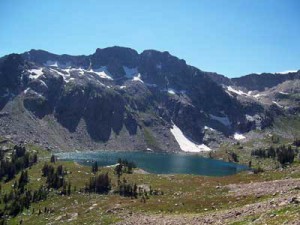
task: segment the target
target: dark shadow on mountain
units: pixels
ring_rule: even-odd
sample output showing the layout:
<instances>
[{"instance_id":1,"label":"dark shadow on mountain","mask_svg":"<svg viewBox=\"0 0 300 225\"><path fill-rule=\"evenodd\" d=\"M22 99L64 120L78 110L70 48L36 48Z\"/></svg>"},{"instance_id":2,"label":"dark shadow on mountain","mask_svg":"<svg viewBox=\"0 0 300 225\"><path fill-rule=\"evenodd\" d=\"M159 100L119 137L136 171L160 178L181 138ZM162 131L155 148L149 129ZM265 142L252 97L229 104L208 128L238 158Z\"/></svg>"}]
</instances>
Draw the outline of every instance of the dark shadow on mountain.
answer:
<instances>
[{"instance_id":1,"label":"dark shadow on mountain","mask_svg":"<svg viewBox=\"0 0 300 225\"><path fill-rule=\"evenodd\" d=\"M20 55L16 54L12 54L10 55L4 56L0 61L0 110L2 110L7 103L9 101L20 92L21 80L21 76L23 69L24 65L24 61Z\"/></svg>"},{"instance_id":2,"label":"dark shadow on mountain","mask_svg":"<svg viewBox=\"0 0 300 225\"><path fill-rule=\"evenodd\" d=\"M119 110L121 111L117 111L113 112L112 117L112 128L114 132L118 135L120 132L123 126L124 118L124 110Z\"/></svg>"},{"instance_id":3,"label":"dark shadow on mountain","mask_svg":"<svg viewBox=\"0 0 300 225\"><path fill-rule=\"evenodd\" d=\"M85 90L80 87L73 87L75 88L69 90L65 90L65 91L60 99L57 104L55 111L55 116L57 120L60 124L66 128L71 132L75 132L81 118L83 117L85 109L85 106L88 100L88 96Z\"/></svg>"},{"instance_id":4,"label":"dark shadow on mountain","mask_svg":"<svg viewBox=\"0 0 300 225\"><path fill-rule=\"evenodd\" d=\"M137 123L136 121L131 114L127 113L125 118L124 121L125 126L128 131L130 135L135 135L137 132Z\"/></svg>"}]
</instances>

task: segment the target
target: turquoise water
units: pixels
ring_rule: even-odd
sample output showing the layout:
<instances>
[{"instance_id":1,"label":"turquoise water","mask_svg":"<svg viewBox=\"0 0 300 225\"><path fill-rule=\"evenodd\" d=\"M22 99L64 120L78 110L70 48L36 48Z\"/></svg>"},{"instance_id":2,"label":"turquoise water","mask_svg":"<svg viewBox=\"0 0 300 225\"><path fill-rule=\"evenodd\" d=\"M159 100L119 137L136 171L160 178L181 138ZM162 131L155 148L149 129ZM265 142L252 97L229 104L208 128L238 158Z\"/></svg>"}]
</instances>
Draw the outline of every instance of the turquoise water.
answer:
<instances>
[{"instance_id":1,"label":"turquoise water","mask_svg":"<svg viewBox=\"0 0 300 225\"><path fill-rule=\"evenodd\" d=\"M93 152L82 152L60 153L56 154L60 160L68 160L75 161L81 164L90 165L96 160L99 166L107 166L116 164L119 158L134 162L140 168L150 173L163 174L191 174L211 176L222 176L231 175L247 169L247 167L242 165L202 157L197 155L181 154L152 153L142 152L125 152L103 151L97 151Z\"/></svg>"}]
</instances>

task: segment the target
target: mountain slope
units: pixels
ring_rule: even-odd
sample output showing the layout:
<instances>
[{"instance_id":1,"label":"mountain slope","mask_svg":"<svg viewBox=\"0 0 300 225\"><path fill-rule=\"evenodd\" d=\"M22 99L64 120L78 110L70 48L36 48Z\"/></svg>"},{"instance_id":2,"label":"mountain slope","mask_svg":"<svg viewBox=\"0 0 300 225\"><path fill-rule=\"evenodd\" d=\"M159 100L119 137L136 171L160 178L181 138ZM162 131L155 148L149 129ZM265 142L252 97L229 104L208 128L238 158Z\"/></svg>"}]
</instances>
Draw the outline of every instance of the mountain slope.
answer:
<instances>
[{"instance_id":1,"label":"mountain slope","mask_svg":"<svg viewBox=\"0 0 300 225\"><path fill-rule=\"evenodd\" d=\"M0 131L2 135L10 135L12 139L38 143L51 149L60 150L93 150L97 149L126 150L180 151L183 139L171 132L176 126L186 139L192 142L197 146L199 151L210 150L206 145L213 147L225 140L230 140L236 132L241 133L254 129L262 129L271 124L273 117L284 112L282 107L267 104L252 97L244 96L228 85L235 84L235 81L214 73L204 72L194 67L187 65L185 61L171 55L167 52L161 52L153 50L146 50L140 54L130 48L116 47L97 49L95 53L87 56L56 55L42 50L33 50L20 54L14 54L3 57L0 61L0 125L4 128Z\"/></svg>"}]
</instances>

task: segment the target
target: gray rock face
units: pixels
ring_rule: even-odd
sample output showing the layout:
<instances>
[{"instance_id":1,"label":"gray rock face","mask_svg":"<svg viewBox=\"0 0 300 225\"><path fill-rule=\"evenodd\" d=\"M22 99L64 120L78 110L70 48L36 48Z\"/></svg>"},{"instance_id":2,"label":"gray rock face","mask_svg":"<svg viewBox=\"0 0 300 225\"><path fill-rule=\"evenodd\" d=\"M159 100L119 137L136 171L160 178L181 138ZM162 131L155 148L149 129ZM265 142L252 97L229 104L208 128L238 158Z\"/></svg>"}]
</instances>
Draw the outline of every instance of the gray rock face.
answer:
<instances>
[{"instance_id":1,"label":"gray rock face","mask_svg":"<svg viewBox=\"0 0 300 225\"><path fill-rule=\"evenodd\" d=\"M41 50L32 50L20 55L14 54L0 58L0 107L1 115L5 112L5 116L0 117L0 125L5 126L0 135L11 134L16 138L39 143L50 148L58 150L93 150L97 149L124 150L181 151L178 142L170 131L174 123L189 140L199 144L204 143L212 146L218 140L228 138L236 132L246 132L258 128L262 129L271 124L273 117L285 111L279 107L275 107L256 100L252 97L234 93L225 87L230 85L248 83L242 79L238 81L213 73L204 72L194 67L187 65L185 61L171 55L167 52L160 52L153 50L147 50L139 54L134 50L120 47L113 47L102 49L97 49L94 54L86 56L57 55ZM206 132L207 126L215 132ZM273 85L262 83L268 87ZM245 85L244 89L250 88Z\"/></svg>"}]
</instances>

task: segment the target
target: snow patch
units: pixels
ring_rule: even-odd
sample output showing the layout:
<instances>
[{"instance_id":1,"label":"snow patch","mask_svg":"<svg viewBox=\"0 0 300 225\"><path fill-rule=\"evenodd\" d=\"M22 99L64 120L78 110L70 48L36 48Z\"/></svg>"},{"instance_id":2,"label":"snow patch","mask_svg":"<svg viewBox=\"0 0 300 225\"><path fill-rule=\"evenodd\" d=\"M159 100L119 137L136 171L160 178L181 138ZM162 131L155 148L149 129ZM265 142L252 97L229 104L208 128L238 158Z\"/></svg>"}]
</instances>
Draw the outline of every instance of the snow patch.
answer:
<instances>
[{"instance_id":1,"label":"snow patch","mask_svg":"<svg viewBox=\"0 0 300 225\"><path fill-rule=\"evenodd\" d=\"M85 72L91 72L86 70L85 70L81 68L69 68L65 69L62 69L63 71L69 74L73 71L77 71L79 74L80 75L84 75Z\"/></svg>"},{"instance_id":2,"label":"snow patch","mask_svg":"<svg viewBox=\"0 0 300 225\"><path fill-rule=\"evenodd\" d=\"M280 91L279 93L285 95L289 95L289 93Z\"/></svg>"},{"instance_id":3,"label":"snow patch","mask_svg":"<svg viewBox=\"0 0 300 225\"><path fill-rule=\"evenodd\" d=\"M51 70L53 73L53 71L58 74L64 77L66 76L70 76L69 73L69 69L62 70L65 71L67 74L61 72L55 69L50 68L50 72Z\"/></svg>"},{"instance_id":4,"label":"snow patch","mask_svg":"<svg viewBox=\"0 0 300 225\"><path fill-rule=\"evenodd\" d=\"M241 140L246 138L244 135L237 133L234 134L234 139L237 140Z\"/></svg>"},{"instance_id":5,"label":"snow patch","mask_svg":"<svg viewBox=\"0 0 300 225\"><path fill-rule=\"evenodd\" d=\"M26 94L29 92L27 91L31 91L31 94L37 95L38 96L42 98L43 98L45 97L41 94L35 91L30 88L26 88L28 89L25 89L23 93Z\"/></svg>"},{"instance_id":6,"label":"snow patch","mask_svg":"<svg viewBox=\"0 0 300 225\"><path fill-rule=\"evenodd\" d=\"M67 83L69 83L71 81L75 80L75 78L70 78L64 81Z\"/></svg>"},{"instance_id":7,"label":"snow patch","mask_svg":"<svg viewBox=\"0 0 300 225\"><path fill-rule=\"evenodd\" d=\"M125 86L120 86L120 89L125 89L127 87Z\"/></svg>"},{"instance_id":8,"label":"snow patch","mask_svg":"<svg viewBox=\"0 0 300 225\"><path fill-rule=\"evenodd\" d=\"M132 80L134 81L138 81L144 83L144 82L141 78L141 76L138 72L137 76L134 76Z\"/></svg>"},{"instance_id":9,"label":"snow patch","mask_svg":"<svg viewBox=\"0 0 300 225\"><path fill-rule=\"evenodd\" d=\"M251 121L249 122L255 121L254 117L250 115L246 114L246 120Z\"/></svg>"},{"instance_id":10,"label":"snow patch","mask_svg":"<svg viewBox=\"0 0 300 225\"><path fill-rule=\"evenodd\" d=\"M225 91L229 96L234 97L228 90L225 90Z\"/></svg>"},{"instance_id":11,"label":"snow patch","mask_svg":"<svg viewBox=\"0 0 300 225\"><path fill-rule=\"evenodd\" d=\"M261 94L257 94L252 97L257 98L258 98L262 96Z\"/></svg>"},{"instance_id":12,"label":"snow patch","mask_svg":"<svg viewBox=\"0 0 300 225\"><path fill-rule=\"evenodd\" d=\"M29 88L28 88L24 90L24 94L28 94L26 93L31 89Z\"/></svg>"},{"instance_id":13,"label":"snow patch","mask_svg":"<svg viewBox=\"0 0 300 225\"><path fill-rule=\"evenodd\" d=\"M212 128L207 126L204 126L204 130L207 130L214 131L216 130Z\"/></svg>"},{"instance_id":14,"label":"snow patch","mask_svg":"<svg viewBox=\"0 0 300 225\"><path fill-rule=\"evenodd\" d=\"M219 122L226 126L231 126L231 123L228 117L227 116L223 117L216 116L211 114L209 114L210 118Z\"/></svg>"},{"instance_id":15,"label":"snow patch","mask_svg":"<svg viewBox=\"0 0 300 225\"><path fill-rule=\"evenodd\" d=\"M43 75L43 71L42 70L44 69L41 68L37 69L31 69L27 71L30 73L29 78L32 79L36 79L42 75Z\"/></svg>"},{"instance_id":16,"label":"snow patch","mask_svg":"<svg viewBox=\"0 0 300 225\"><path fill-rule=\"evenodd\" d=\"M228 86L227 89L229 92L235 93L239 95L243 95L248 96L250 95L240 90L237 90L230 86Z\"/></svg>"},{"instance_id":17,"label":"snow patch","mask_svg":"<svg viewBox=\"0 0 300 225\"><path fill-rule=\"evenodd\" d=\"M281 108L285 108L277 102L275 101L273 101L271 102Z\"/></svg>"},{"instance_id":18,"label":"snow patch","mask_svg":"<svg viewBox=\"0 0 300 225\"><path fill-rule=\"evenodd\" d=\"M173 89L169 88L167 91L168 93L172 95L176 95L176 91Z\"/></svg>"},{"instance_id":19,"label":"snow patch","mask_svg":"<svg viewBox=\"0 0 300 225\"><path fill-rule=\"evenodd\" d=\"M64 69L63 71L67 72L65 73L63 73L55 69L50 68L51 71L53 71L62 76L65 82L68 83L70 78L70 69Z\"/></svg>"},{"instance_id":20,"label":"snow patch","mask_svg":"<svg viewBox=\"0 0 300 225\"><path fill-rule=\"evenodd\" d=\"M170 130L173 135L178 143L182 151L189 152L195 152L210 151L211 149L207 146L203 144L199 145L196 144L188 139L178 127L174 124L173 125L173 126Z\"/></svg>"},{"instance_id":21,"label":"snow patch","mask_svg":"<svg viewBox=\"0 0 300 225\"><path fill-rule=\"evenodd\" d=\"M47 84L42 80L39 80L39 81L44 87L48 88Z\"/></svg>"},{"instance_id":22,"label":"snow patch","mask_svg":"<svg viewBox=\"0 0 300 225\"><path fill-rule=\"evenodd\" d=\"M106 66L103 66L103 67L96 69L91 69L87 72L91 72L96 74L100 77L104 79L114 80L112 79L114 78L112 78L110 73L108 71Z\"/></svg>"}]
</instances>

